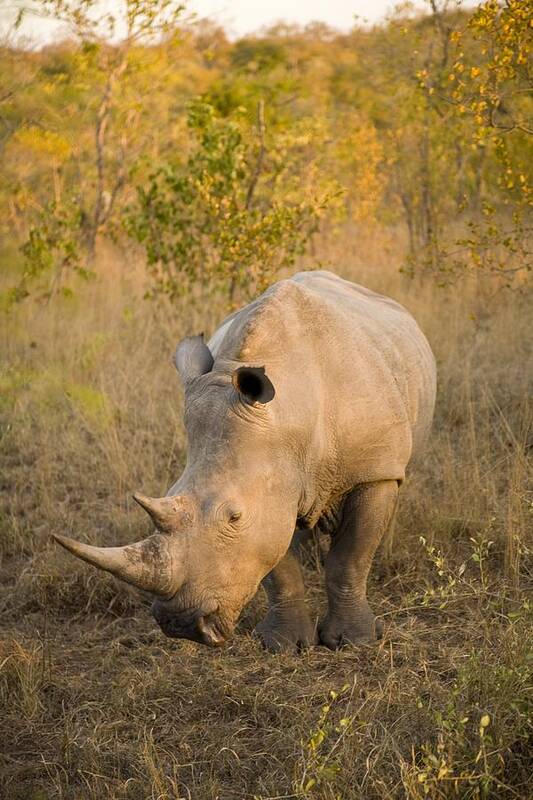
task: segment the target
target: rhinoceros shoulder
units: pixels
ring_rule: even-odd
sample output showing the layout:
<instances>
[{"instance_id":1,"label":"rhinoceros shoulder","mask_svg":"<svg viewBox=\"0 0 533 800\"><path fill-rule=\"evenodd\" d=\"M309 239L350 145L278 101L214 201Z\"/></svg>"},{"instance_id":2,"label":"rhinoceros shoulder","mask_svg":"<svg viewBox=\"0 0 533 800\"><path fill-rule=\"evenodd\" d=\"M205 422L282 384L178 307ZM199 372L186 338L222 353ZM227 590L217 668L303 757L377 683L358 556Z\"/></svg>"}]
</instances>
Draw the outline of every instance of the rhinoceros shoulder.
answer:
<instances>
[{"instance_id":1,"label":"rhinoceros shoulder","mask_svg":"<svg viewBox=\"0 0 533 800\"><path fill-rule=\"evenodd\" d=\"M411 315L401 304L389 297L374 291L362 285L345 279L331 272L324 270L318 270L307 272L299 272L292 277L291 281L308 290L321 298L324 304L332 301L338 309L340 304L346 303L352 313L363 315L369 314L373 316L379 316L380 311L385 314L392 312L411 319Z\"/></svg>"},{"instance_id":2,"label":"rhinoceros shoulder","mask_svg":"<svg viewBox=\"0 0 533 800\"><path fill-rule=\"evenodd\" d=\"M371 338L381 350L384 345L384 332L388 331L397 342L419 336L420 332L413 318L407 310L394 300L324 270L300 272L274 284L252 302L224 320L209 342L213 356L240 362L252 362L256 357L264 360L267 356L274 359L281 352L287 352L291 345L301 348L303 340L314 340L317 347L336 336L338 342L357 334L359 347L366 331L368 348Z\"/></svg>"},{"instance_id":3,"label":"rhinoceros shoulder","mask_svg":"<svg viewBox=\"0 0 533 800\"><path fill-rule=\"evenodd\" d=\"M290 330L294 333L296 323L301 311L312 299L312 295L306 286L297 283L290 278L279 281L271 286L261 295L246 306L226 318L211 338L208 344L214 358L221 356L239 361L246 360L250 355L279 340Z\"/></svg>"}]
</instances>

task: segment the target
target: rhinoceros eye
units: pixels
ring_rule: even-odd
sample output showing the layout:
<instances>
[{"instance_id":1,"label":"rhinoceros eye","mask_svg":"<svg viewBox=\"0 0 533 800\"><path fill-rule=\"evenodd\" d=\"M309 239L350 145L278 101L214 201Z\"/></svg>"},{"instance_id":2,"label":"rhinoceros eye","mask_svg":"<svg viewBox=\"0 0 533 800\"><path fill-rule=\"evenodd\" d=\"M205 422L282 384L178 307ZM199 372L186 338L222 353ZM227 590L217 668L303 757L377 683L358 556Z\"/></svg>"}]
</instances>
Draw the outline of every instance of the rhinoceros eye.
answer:
<instances>
[{"instance_id":1,"label":"rhinoceros eye","mask_svg":"<svg viewBox=\"0 0 533 800\"><path fill-rule=\"evenodd\" d=\"M242 519L242 514L240 510L230 502L224 502L218 509L216 515L217 520L222 529L226 529L236 527L238 522Z\"/></svg>"}]
</instances>

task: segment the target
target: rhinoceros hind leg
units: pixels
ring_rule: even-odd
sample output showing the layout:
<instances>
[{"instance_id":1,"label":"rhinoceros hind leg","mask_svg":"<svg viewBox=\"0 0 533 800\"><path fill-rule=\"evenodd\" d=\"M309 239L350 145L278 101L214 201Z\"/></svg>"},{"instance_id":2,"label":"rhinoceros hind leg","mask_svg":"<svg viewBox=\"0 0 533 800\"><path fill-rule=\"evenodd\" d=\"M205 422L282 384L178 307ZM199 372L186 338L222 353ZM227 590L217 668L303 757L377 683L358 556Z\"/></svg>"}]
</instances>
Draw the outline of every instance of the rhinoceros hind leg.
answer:
<instances>
[{"instance_id":1,"label":"rhinoceros hind leg","mask_svg":"<svg viewBox=\"0 0 533 800\"><path fill-rule=\"evenodd\" d=\"M326 583L329 606L327 616L319 627L320 642L331 649L337 649L349 645L358 645L375 640L381 633L381 625L376 620L368 604L366 597L367 580L374 554L394 515L397 503L398 491L398 481L384 481L378 483L366 484L356 488L346 497L339 527L333 536L330 551L326 560Z\"/></svg>"},{"instance_id":2,"label":"rhinoceros hind leg","mask_svg":"<svg viewBox=\"0 0 533 800\"><path fill-rule=\"evenodd\" d=\"M298 651L312 646L317 643L316 625L312 621L305 602L303 577L295 546L291 546L284 557L262 582L269 601L269 609L263 621L256 626L254 633L260 640L265 648L271 652Z\"/></svg>"}]
</instances>

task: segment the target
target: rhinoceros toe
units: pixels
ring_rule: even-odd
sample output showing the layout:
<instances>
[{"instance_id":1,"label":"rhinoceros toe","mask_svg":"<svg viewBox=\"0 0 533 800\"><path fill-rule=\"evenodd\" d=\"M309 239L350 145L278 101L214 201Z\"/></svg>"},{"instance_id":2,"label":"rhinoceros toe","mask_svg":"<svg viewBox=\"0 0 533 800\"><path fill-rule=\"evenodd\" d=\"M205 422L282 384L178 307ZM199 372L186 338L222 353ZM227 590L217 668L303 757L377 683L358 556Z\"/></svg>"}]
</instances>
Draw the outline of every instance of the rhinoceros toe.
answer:
<instances>
[{"instance_id":1,"label":"rhinoceros toe","mask_svg":"<svg viewBox=\"0 0 533 800\"><path fill-rule=\"evenodd\" d=\"M383 627L381 622L375 619L374 615L369 611L363 615L357 614L350 618L327 616L323 623L319 626L318 634L320 643L332 650L361 645L370 643L383 636Z\"/></svg>"},{"instance_id":2,"label":"rhinoceros toe","mask_svg":"<svg viewBox=\"0 0 533 800\"><path fill-rule=\"evenodd\" d=\"M265 649L273 653L286 652L298 652L311 647L318 643L316 627L311 620L306 608L294 609L291 613L282 615L269 611L264 620L256 626L254 633Z\"/></svg>"}]
</instances>

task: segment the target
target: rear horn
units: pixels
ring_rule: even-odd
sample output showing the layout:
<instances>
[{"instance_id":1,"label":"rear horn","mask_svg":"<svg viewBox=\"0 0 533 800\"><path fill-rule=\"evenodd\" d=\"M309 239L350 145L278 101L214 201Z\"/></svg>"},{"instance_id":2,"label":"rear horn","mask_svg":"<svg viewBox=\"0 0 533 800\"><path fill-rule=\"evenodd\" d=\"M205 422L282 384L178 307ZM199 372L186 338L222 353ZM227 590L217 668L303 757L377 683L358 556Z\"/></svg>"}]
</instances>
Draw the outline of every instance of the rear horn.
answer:
<instances>
[{"instance_id":1,"label":"rear horn","mask_svg":"<svg viewBox=\"0 0 533 800\"><path fill-rule=\"evenodd\" d=\"M186 498L177 495L158 498L149 497L139 493L135 493L132 498L148 513L157 529L165 533L170 533L175 532L186 523L190 521L192 515L192 511L187 502Z\"/></svg>"}]
</instances>

